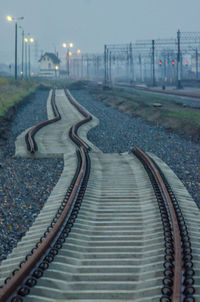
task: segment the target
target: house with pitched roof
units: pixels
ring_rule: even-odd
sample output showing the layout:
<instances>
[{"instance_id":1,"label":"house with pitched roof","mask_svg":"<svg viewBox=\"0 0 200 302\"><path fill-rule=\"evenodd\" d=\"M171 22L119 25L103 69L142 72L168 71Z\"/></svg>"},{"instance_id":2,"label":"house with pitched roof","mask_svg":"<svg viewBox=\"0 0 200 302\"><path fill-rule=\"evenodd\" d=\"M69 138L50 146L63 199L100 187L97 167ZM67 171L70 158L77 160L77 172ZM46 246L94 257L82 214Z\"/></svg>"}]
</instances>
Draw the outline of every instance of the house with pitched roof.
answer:
<instances>
[{"instance_id":1,"label":"house with pitched roof","mask_svg":"<svg viewBox=\"0 0 200 302\"><path fill-rule=\"evenodd\" d=\"M49 53L47 52L43 55L42 55L39 61L40 63L40 69L39 76L43 77L47 77L58 78L60 74L60 60L56 54L52 53Z\"/></svg>"}]
</instances>

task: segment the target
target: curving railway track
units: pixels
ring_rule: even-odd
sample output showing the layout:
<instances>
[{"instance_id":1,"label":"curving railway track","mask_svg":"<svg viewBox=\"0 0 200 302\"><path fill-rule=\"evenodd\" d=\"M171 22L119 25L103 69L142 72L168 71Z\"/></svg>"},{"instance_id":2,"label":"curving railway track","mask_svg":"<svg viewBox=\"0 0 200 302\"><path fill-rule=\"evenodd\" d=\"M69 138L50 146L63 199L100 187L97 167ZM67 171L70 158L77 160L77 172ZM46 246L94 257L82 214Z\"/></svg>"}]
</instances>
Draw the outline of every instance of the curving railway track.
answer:
<instances>
[{"instance_id":1,"label":"curving railway track","mask_svg":"<svg viewBox=\"0 0 200 302\"><path fill-rule=\"evenodd\" d=\"M188 208L183 204L179 205L179 193L175 193L165 173L160 167L159 161L145 153L137 147L131 153L115 154L106 154L96 151L79 136L80 127L91 121L92 117L74 99L67 90L64 102L69 102L84 117L69 127L68 132L72 142L77 145L76 170L69 186L65 188L65 194L58 208L52 205L45 209L13 252L0 266L0 279L2 286L0 294L0 302L10 301L14 302L29 301L41 302L48 301L114 301L157 302L194 302L200 299L199 290L195 283L199 278L198 252L200 249L198 239L194 233L194 229L200 229L197 220L188 224ZM26 136L27 150L33 154L37 154L38 148L34 135L44 126L62 119L63 115L58 109L60 105L54 90L51 99L52 109L55 117L30 129ZM54 217L44 233L41 233L41 224L45 222L50 212ZM22 251L26 253L26 257L22 256ZM193 243L195 252L193 256Z\"/></svg>"}]
</instances>

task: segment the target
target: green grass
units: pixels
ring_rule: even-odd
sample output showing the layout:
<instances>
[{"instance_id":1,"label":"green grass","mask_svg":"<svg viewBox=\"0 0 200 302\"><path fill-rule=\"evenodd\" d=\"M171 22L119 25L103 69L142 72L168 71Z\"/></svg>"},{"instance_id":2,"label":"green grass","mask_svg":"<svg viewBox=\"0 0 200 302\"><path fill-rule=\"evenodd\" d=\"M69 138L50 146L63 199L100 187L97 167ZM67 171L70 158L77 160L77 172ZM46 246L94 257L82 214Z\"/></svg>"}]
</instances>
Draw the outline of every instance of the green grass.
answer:
<instances>
[{"instance_id":1,"label":"green grass","mask_svg":"<svg viewBox=\"0 0 200 302\"><path fill-rule=\"evenodd\" d=\"M177 117L185 119L193 119L200 123L200 112L186 111L185 109L182 113L182 111L178 112L168 112L167 115L173 117Z\"/></svg>"},{"instance_id":2,"label":"green grass","mask_svg":"<svg viewBox=\"0 0 200 302\"><path fill-rule=\"evenodd\" d=\"M173 102L173 100L172 98L168 98L163 95L164 96L160 96L144 93L142 91L138 91L134 90L131 94L131 92L126 92L125 90L117 88L112 88L109 92L108 90L108 94L112 95L115 94L122 97L128 99L126 100L134 101L134 100L138 101L147 102L147 103L152 101L153 102L159 101L168 102L170 101Z\"/></svg>"},{"instance_id":3,"label":"green grass","mask_svg":"<svg viewBox=\"0 0 200 302\"><path fill-rule=\"evenodd\" d=\"M0 117L4 117L6 114L9 108L13 106L19 102L26 97L34 92L38 86L38 85L35 81L31 80L25 81L20 80L16 81L12 79L9 79L0 77Z\"/></svg>"},{"instance_id":4,"label":"green grass","mask_svg":"<svg viewBox=\"0 0 200 302\"><path fill-rule=\"evenodd\" d=\"M196 123L196 125L200 126L200 110L199 112L195 112L191 110L186 111L185 109L184 111L170 112L165 112L164 115L168 117L172 117L174 118L183 120L183 121L191 123L191 121L194 123Z\"/></svg>"}]
</instances>

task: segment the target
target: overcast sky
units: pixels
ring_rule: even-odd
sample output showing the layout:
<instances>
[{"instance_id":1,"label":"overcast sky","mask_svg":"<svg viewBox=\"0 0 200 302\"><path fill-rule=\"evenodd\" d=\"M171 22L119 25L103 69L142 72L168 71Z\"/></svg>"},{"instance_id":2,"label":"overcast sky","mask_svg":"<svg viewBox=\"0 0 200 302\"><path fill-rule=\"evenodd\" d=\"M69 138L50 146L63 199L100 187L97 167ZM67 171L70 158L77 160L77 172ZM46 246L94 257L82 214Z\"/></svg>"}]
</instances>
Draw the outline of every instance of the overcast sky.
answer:
<instances>
[{"instance_id":1,"label":"overcast sky","mask_svg":"<svg viewBox=\"0 0 200 302\"><path fill-rule=\"evenodd\" d=\"M56 48L62 58L64 53L62 47L62 42L73 42L77 48L80 48L82 52L103 52L104 44L117 43L126 43L133 42L140 39L151 39L175 37L178 29L185 31L200 31L200 0L99 0L7 0L0 0L0 63L9 63L14 62L14 24L8 23L6 19L6 15L17 17L23 16L24 20L20 22L26 33L30 33L38 42L38 52L40 55L41 51L53 52ZM19 36L19 43L21 43L21 36ZM33 47L33 56L35 51ZM21 34L19 29L19 35Z\"/></svg>"}]
</instances>

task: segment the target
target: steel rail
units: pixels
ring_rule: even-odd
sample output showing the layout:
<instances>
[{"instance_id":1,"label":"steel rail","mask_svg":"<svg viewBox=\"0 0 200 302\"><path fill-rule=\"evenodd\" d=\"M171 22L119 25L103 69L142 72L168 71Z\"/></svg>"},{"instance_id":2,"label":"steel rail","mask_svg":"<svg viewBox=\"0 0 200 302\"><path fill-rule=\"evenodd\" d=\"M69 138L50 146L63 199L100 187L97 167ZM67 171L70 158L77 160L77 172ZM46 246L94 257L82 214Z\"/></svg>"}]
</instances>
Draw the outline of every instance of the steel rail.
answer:
<instances>
[{"instance_id":1,"label":"steel rail","mask_svg":"<svg viewBox=\"0 0 200 302\"><path fill-rule=\"evenodd\" d=\"M64 222L70 211L72 204L78 193L81 187L86 169L86 158L85 151L81 146L80 151L81 151L82 163L81 168L69 199L64 209L53 228L39 246L34 252L15 274L7 282L0 292L0 302L4 302L13 295L13 294L31 272L37 264L41 258L45 255L46 251L50 248L52 243L57 235Z\"/></svg>"},{"instance_id":2,"label":"steel rail","mask_svg":"<svg viewBox=\"0 0 200 302\"><path fill-rule=\"evenodd\" d=\"M169 270L168 272L170 276L174 281L170 284L169 280L165 285L167 278L164 279L164 285L163 296L160 301L181 302L184 296L184 301L195 301L193 296L194 290L193 285L194 281L193 277L192 260L190 239L187 231L187 227L185 226L181 211L178 205L172 200L176 197L170 193L169 185L166 183L166 179L162 173L153 161L147 154L137 147L136 146L134 153L137 157L145 163L155 179L158 186L164 202L167 206L167 211L171 225L172 232L173 250L174 256L169 260L173 260L174 264L173 269L173 273L170 275ZM168 290L165 295L165 290L172 286L172 291ZM165 258L168 262L169 263L168 258ZM162 223L165 224L166 220ZM169 257L169 254L166 256Z\"/></svg>"},{"instance_id":3,"label":"steel rail","mask_svg":"<svg viewBox=\"0 0 200 302\"><path fill-rule=\"evenodd\" d=\"M30 129L25 136L25 141L27 146L27 150L33 154L38 150L38 148L36 142L34 138L35 134L43 127L47 125L55 122L61 119L60 113L59 112L55 103L55 89L53 89L51 99L51 103L53 111L55 117L52 119L44 121L38 124Z\"/></svg>"},{"instance_id":4,"label":"steel rail","mask_svg":"<svg viewBox=\"0 0 200 302\"><path fill-rule=\"evenodd\" d=\"M23 285L34 269L38 267L45 258L48 253L49 249L51 249L53 244L59 236L61 231L67 223L70 218L69 214L70 215L80 192L85 190L82 186L84 179L88 180L89 175L88 168L88 153L89 147L81 140L77 134L78 128L83 124L87 122L91 119L91 116L87 113L79 106L75 103L75 107L87 118L75 124L71 127L69 135L73 140L79 147L81 158L81 166L76 179L74 181L73 187L68 199L67 197L63 198L68 200L64 208L61 212L59 217L52 228L47 230L46 237L43 237L33 250L32 254L28 255L30 257L26 257L25 261L20 264L19 268L14 271L12 276L8 278L3 288L0 289L0 302L10 301L14 301L20 297L15 295L18 289ZM52 95L53 103L53 109L56 116L54 119L39 124L35 127L29 131L28 136L30 139L33 149L34 147L33 133L35 133L42 127L48 124L56 121L61 118L57 108L55 104L55 92L54 90ZM25 290L25 294L22 289L22 296L28 294L29 290L26 294L27 286L21 288ZM83 193L81 193L81 197L83 197ZM23 301L21 297L19 301ZM43 264L46 264L45 260Z\"/></svg>"},{"instance_id":5,"label":"steel rail","mask_svg":"<svg viewBox=\"0 0 200 302\"><path fill-rule=\"evenodd\" d=\"M72 139L78 146L82 146L87 150L89 151L90 149L90 147L79 137L77 133L79 128L84 124L88 122L92 119L91 115L84 110L80 105L76 103L68 90L65 90L65 93L71 104L76 107L79 112L86 118L82 120L72 126L70 130L70 133L72 133Z\"/></svg>"},{"instance_id":6,"label":"steel rail","mask_svg":"<svg viewBox=\"0 0 200 302\"><path fill-rule=\"evenodd\" d=\"M170 221L172 222L172 226L174 243L174 262L175 262L173 274L174 274L173 279L172 294L171 296L172 302L181 302L182 296L182 280L183 264L182 257L183 259L182 250L182 244L179 226L179 224L173 204L173 203L169 194L166 186L158 170L149 156L140 149L136 147L135 152L137 154L146 162L151 170L160 189L160 192L164 201L166 202L169 210L170 216ZM73 99L68 91L65 91L66 95L72 104L74 104L80 112L83 110ZM85 114L86 120L90 118L87 114ZM72 127L72 131L76 132L78 130Z\"/></svg>"},{"instance_id":7,"label":"steel rail","mask_svg":"<svg viewBox=\"0 0 200 302\"><path fill-rule=\"evenodd\" d=\"M134 153L139 159L147 165L156 182L163 200L164 206L166 206L165 215L167 214L171 232L168 238L171 240L170 245L172 245L173 254L170 260L174 263L172 267L173 273L171 276L174 282L170 283L169 277L164 279L164 291L162 291L163 295L160 300L162 302L182 302L184 297L184 302L195 301L192 296L193 292L191 277L192 273L191 270L192 264L190 254L184 255L184 248L191 250L190 245L185 244L184 238L182 237L183 230L181 230L179 217L177 216L177 212L168 187L163 179L163 176L154 162L147 154L137 147L136 146ZM85 118L72 126L69 134L71 138L79 147L81 156L81 166L76 179L71 193L64 208L54 226L49 232L46 237L41 240L39 246L34 251L32 255L23 263L18 271L16 271L0 292L0 302L9 301L6 299L12 299L14 294L18 290L22 283L26 281L28 273L31 274L34 268L39 266L39 262L44 261L47 251L52 248L53 243L59 235L64 223L67 224L67 220L71 212L79 193L87 172L87 162L88 152L90 148L86 143L81 140L77 133L79 127L90 120L91 116L86 112L73 99L69 92L65 90L66 95L71 102ZM189 285L188 290L184 290L187 286L183 283L184 279ZM190 272L183 276L183 271L187 272L186 266ZM167 294L165 294L165 290L169 290ZM188 237L188 233L186 231L186 237ZM188 257L185 262L184 257ZM167 258L166 263L169 262ZM16 300L10 300L14 302Z\"/></svg>"}]
</instances>

